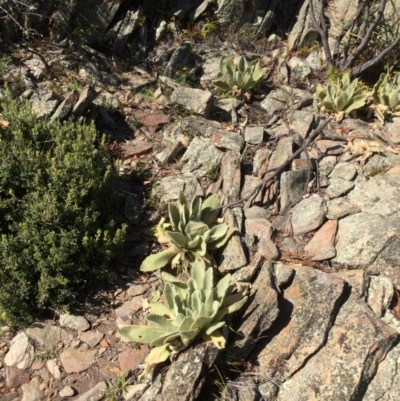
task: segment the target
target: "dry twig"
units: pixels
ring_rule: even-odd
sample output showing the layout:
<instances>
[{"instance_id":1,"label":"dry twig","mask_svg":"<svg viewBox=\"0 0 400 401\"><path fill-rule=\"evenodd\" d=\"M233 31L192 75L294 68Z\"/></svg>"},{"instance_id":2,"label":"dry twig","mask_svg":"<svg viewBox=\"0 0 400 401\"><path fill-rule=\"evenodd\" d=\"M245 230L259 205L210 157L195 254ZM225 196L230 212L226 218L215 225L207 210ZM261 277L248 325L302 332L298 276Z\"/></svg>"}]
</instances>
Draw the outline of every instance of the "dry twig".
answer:
<instances>
[{"instance_id":1,"label":"dry twig","mask_svg":"<svg viewBox=\"0 0 400 401\"><path fill-rule=\"evenodd\" d=\"M224 205L212 210L218 210L223 209L245 203L258 193L259 190L263 191L267 184L269 184L274 178L282 173L291 162L299 156L303 151L307 150L308 146L313 142L322 131L325 126L333 119L329 118L318 125L318 127L312 131L308 137L297 151L278 167L267 170L263 179L261 183L253 188L253 189L248 195L243 198L239 200L226 205Z\"/></svg>"}]
</instances>

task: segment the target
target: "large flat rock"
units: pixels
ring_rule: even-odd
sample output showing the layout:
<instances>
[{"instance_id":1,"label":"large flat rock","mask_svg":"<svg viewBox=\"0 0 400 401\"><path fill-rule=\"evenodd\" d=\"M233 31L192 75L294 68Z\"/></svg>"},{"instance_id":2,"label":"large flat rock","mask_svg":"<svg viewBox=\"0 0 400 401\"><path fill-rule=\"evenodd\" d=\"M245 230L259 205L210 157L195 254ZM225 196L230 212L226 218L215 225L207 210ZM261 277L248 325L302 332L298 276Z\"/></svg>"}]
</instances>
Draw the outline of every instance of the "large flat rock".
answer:
<instances>
[{"instance_id":1,"label":"large flat rock","mask_svg":"<svg viewBox=\"0 0 400 401\"><path fill-rule=\"evenodd\" d=\"M397 236L399 231L399 218L395 219L379 215L362 212L339 220L336 244L336 256L332 261L354 268L367 268L373 263L392 237Z\"/></svg>"},{"instance_id":2,"label":"large flat rock","mask_svg":"<svg viewBox=\"0 0 400 401\"><path fill-rule=\"evenodd\" d=\"M398 177L394 175L378 175L368 180L368 181L357 183L355 188L348 196L349 201L358 206L363 212L377 214L384 216L389 216L399 211L400 197L400 181Z\"/></svg>"},{"instance_id":3,"label":"large flat rock","mask_svg":"<svg viewBox=\"0 0 400 401\"><path fill-rule=\"evenodd\" d=\"M281 316L280 323L282 327L275 328L280 334L275 336L261 352L258 357L259 372L266 376L281 379L288 378L301 368L309 357L323 347L336 315L339 306L345 294L346 282L340 278L308 267L297 268L292 284L285 292L280 304Z\"/></svg>"},{"instance_id":4,"label":"large flat rock","mask_svg":"<svg viewBox=\"0 0 400 401\"><path fill-rule=\"evenodd\" d=\"M315 353L309 352L309 357L304 366L300 369L280 387L277 401L295 400L300 401L320 400L329 401L339 401L362 400L365 387L374 376L380 362L384 360L388 352L393 346L399 336L395 330L380 320L371 310L365 302L358 298L351 296L341 308L336 318L334 326L330 329L326 344Z\"/></svg>"}]
</instances>

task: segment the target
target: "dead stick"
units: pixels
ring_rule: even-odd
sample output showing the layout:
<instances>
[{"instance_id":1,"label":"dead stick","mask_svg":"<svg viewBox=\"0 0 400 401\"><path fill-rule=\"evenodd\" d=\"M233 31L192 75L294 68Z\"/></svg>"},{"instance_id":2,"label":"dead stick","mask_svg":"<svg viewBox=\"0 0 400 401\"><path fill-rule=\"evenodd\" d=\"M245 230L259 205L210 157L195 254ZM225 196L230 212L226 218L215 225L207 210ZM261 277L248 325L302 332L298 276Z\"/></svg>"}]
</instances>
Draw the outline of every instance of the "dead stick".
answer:
<instances>
[{"instance_id":1,"label":"dead stick","mask_svg":"<svg viewBox=\"0 0 400 401\"><path fill-rule=\"evenodd\" d=\"M212 209L212 211L218 210L238 205L246 202L261 189L265 188L266 184L279 174L284 171L288 164L298 157L315 139L322 131L325 126L333 119L331 117L323 122L314 130L310 134L303 144L295 153L279 166L271 169L266 172L263 181L258 185L245 197L239 200L226 205L221 206L217 208Z\"/></svg>"}]
</instances>

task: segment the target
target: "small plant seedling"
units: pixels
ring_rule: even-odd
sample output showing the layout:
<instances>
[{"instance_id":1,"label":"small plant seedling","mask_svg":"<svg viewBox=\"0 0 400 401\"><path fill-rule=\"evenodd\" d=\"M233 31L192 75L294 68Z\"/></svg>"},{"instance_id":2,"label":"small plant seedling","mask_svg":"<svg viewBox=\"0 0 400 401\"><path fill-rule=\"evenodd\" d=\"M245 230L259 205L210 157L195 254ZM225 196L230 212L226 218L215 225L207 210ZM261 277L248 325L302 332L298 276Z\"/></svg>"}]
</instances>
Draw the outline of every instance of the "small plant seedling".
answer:
<instances>
[{"instance_id":1,"label":"small plant seedling","mask_svg":"<svg viewBox=\"0 0 400 401\"><path fill-rule=\"evenodd\" d=\"M127 390L128 385L131 383L131 379L128 377L128 373L123 372L119 374L107 384L107 389L105 392L105 401L119 401L124 399L123 395Z\"/></svg>"},{"instance_id":2,"label":"small plant seedling","mask_svg":"<svg viewBox=\"0 0 400 401\"><path fill-rule=\"evenodd\" d=\"M220 167L219 169L219 164L215 163L209 166L205 174L205 177L210 181L217 181L219 177L219 173Z\"/></svg>"},{"instance_id":3,"label":"small plant seedling","mask_svg":"<svg viewBox=\"0 0 400 401\"><path fill-rule=\"evenodd\" d=\"M237 97L244 97L248 99L250 98L250 93L257 85L264 76L267 68L261 68L260 65L259 59L256 59L248 63L245 57L242 55L237 63L234 62L233 58L222 56L220 63L220 67L223 79L214 81L213 83L215 87L226 93L227 92Z\"/></svg>"},{"instance_id":4,"label":"small plant seedling","mask_svg":"<svg viewBox=\"0 0 400 401\"><path fill-rule=\"evenodd\" d=\"M350 73L344 73L341 79L337 78L336 82L332 79L328 79L327 87L323 87L320 83L316 86L316 95L322 112L329 113L334 113L337 122L341 122L344 117L345 113L349 113L364 106L367 96L358 85L358 79L350 80Z\"/></svg>"}]
</instances>

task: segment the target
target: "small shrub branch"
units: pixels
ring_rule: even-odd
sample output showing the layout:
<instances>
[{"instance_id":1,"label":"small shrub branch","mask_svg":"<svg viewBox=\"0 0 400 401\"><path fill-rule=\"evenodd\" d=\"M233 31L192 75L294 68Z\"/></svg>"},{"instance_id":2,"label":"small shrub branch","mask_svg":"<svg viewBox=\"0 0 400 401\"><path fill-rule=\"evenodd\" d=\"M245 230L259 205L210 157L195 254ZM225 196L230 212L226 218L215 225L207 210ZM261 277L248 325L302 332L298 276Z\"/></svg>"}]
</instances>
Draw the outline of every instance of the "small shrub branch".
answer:
<instances>
[{"instance_id":1,"label":"small shrub branch","mask_svg":"<svg viewBox=\"0 0 400 401\"><path fill-rule=\"evenodd\" d=\"M400 43L400 34L393 37L389 43L383 43L384 49L378 49L378 53L369 60L356 65L363 53L367 50L371 43L373 37L379 30L379 25L383 21L384 13L388 0L379 0L379 5L376 7L377 0L361 1L356 11L350 20L342 29L336 39L333 51L331 49L328 38L329 34L326 24L324 11L326 7L326 0L319 0L319 23L317 20L312 0L309 0L309 8L311 19L320 36L326 59L328 66L336 66L340 71L351 70L351 76L355 77L376 66L383 63ZM351 37L345 44L342 42L345 37ZM355 44L351 38L357 38Z\"/></svg>"}]
</instances>

